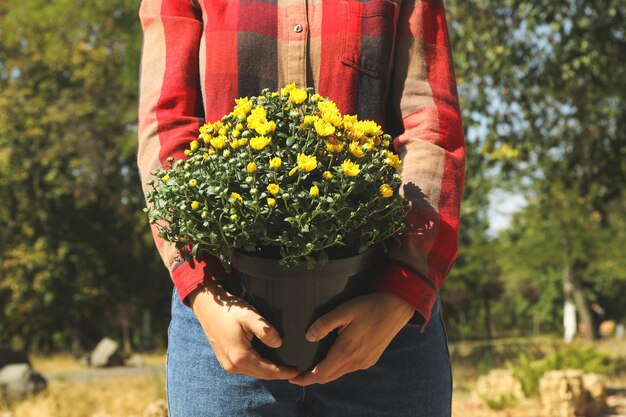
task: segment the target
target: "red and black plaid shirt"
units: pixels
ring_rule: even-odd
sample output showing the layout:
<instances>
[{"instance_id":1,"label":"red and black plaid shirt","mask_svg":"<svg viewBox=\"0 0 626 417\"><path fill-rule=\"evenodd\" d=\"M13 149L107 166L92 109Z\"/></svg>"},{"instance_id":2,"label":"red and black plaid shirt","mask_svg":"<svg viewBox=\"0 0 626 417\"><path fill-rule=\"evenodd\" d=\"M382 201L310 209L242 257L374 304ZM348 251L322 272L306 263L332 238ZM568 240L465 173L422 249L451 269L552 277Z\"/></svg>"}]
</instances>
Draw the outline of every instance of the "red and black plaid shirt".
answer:
<instances>
[{"instance_id":1,"label":"red and black plaid shirt","mask_svg":"<svg viewBox=\"0 0 626 417\"><path fill-rule=\"evenodd\" d=\"M277 89L291 82L301 86L311 86L337 103L340 112L374 120L395 137L394 145L402 160L403 191L413 208L407 217L409 231L401 236L402 245L391 251L386 269L378 284L378 290L394 294L413 306L427 322L438 292L457 254L460 204L464 177L464 139L442 0L142 0L140 11L144 40L141 76L138 163L143 181L170 156L179 159L205 120L214 121L231 111L236 97L258 95L263 88ZM176 263L176 249L156 237L156 243L182 300L206 280L223 278L223 270L216 258L188 263Z\"/></svg>"}]
</instances>

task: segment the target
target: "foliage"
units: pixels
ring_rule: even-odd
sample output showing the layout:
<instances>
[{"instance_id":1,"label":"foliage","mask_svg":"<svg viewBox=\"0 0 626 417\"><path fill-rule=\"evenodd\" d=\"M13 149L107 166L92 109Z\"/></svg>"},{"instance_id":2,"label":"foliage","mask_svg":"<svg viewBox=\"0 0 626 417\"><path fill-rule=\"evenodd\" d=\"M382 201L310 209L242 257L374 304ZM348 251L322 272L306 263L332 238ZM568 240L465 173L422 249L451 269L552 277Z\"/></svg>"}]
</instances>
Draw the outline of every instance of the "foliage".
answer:
<instances>
[{"instance_id":1,"label":"foliage","mask_svg":"<svg viewBox=\"0 0 626 417\"><path fill-rule=\"evenodd\" d=\"M481 398L487 406L489 408L493 410L500 410L514 407L519 403L518 399L514 395L510 394L503 394L496 397L487 397L481 396Z\"/></svg>"},{"instance_id":2,"label":"foliage","mask_svg":"<svg viewBox=\"0 0 626 417\"><path fill-rule=\"evenodd\" d=\"M390 139L374 121L359 121L356 116L341 115L334 102L315 94L312 88L305 89L289 84L278 93L266 89L257 97L238 99L233 111L220 120L200 127L200 138L191 142L186 159L174 162L155 173L158 185L152 180L153 191L148 194L150 220L159 224L161 236L183 248L192 247L191 254L206 252L227 261L233 248L271 257L280 255L283 266L294 266L304 257L310 266L318 260L323 263L337 248L350 255L362 252L392 235L403 227L408 205L398 191L401 182L399 157L389 150Z\"/></svg>"},{"instance_id":3,"label":"foliage","mask_svg":"<svg viewBox=\"0 0 626 417\"><path fill-rule=\"evenodd\" d=\"M586 373L594 373L607 375L611 374L615 366L615 361L610 355L599 352L592 346L584 346L575 344L556 349L554 352L540 359L536 354L521 353L516 360L508 365L516 378L520 381L523 390L526 396L531 397L539 395L539 382L545 373L552 370L558 370L575 369L580 370Z\"/></svg>"},{"instance_id":4,"label":"foliage","mask_svg":"<svg viewBox=\"0 0 626 417\"><path fill-rule=\"evenodd\" d=\"M517 328L519 323L535 321L552 330L560 328L560 313L549 312L564 296L554 293L568 268L574 272L578 292L583 293L587 302L596 301L609 307L611 316L618 319L626 317L626 311L615 298L625 283L623 257L615 253L624 235L624 183L626 179L626 135L621 127L626 121L626 109L624 105L626 41L625 34L626 4L618 0L554 2L547 0L524 2L517 0L449 0L448 5L455 62L468 137L480 156L470 155L482 163L480 172L492 178L497 187L524 194L528 205L504 238L493 243L492 254L505 281L505 296L496 308L502 310L503 328ZM459 262L466 262L461 251ZM533 295L526 300L521 294ZM546 283L550 293L544 293ZM474 315L482 313L473 308Z\"/></svg>"},{"instance_id":5,"label":"foliage","mask_svg":"<svg viewBox=\"0 0 626 417\"><path fill-rule=\"evenodd\" d=\"M136 2L129 0L98 0L91 2L26 0L18 2L3 2L0 8L0 184L0 343L8 343L8 336L18 336L27 343L35 338L50 344L54 338L68 344L72 334L93 332L95 322L102 331L112 328L112 308L117 302L154 296L154 290L165 286L152 284L156 279L154 252L149 250L149 234L142 221L141 208L144 204L135 165L135 134L138 58L128 58L139 54ZM161 282L168 283L161 273Z\"/></svg>"}]
</instances>

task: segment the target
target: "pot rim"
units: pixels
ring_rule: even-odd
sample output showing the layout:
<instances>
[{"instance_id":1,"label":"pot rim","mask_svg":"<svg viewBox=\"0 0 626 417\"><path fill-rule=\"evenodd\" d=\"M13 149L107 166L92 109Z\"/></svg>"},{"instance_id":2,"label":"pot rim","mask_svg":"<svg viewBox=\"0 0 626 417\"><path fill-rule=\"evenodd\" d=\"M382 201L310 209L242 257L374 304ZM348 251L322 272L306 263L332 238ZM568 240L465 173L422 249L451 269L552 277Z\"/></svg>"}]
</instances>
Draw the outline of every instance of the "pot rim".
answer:
<instances>
[{"instance_id":1,"label":"pot rim","mask_svg":"<svg viewBox=\"0 0 626 417\"><path fill-rule=\"evenodd\" d=\"M307 269L306 265L300 265L294 268L285 268L279 265L279 260L249 255L239 251L233 251L231 258L231 266L237 271L244 274L270 280L291 280L295 281L304 280L329 280L342 279L346 277L359 274L371 267L375 260L375 256L378 252L375 248L371 248L360 254L342 258L328 260L327 264L321 265L317 262L312 269Z\"/></svg>"}]
</instances>

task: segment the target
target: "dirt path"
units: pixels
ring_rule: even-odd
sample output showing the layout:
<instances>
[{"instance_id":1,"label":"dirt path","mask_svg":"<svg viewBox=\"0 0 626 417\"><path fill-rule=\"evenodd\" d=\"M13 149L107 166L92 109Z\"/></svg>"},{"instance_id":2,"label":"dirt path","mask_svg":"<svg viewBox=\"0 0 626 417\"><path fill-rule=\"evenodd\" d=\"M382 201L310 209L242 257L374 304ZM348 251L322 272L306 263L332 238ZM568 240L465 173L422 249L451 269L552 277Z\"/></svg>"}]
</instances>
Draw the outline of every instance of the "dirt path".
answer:
<instances>
[{"instance_id":1,"label":"dirt path","mask_svg":"<svg viewBox=\"0 0 626 417\"><path fill-rule=\"evenodd\" d=\"M136 368L132 367L91 368L90 369L62 372L64 371L44 373L43 376L48 380L77 381L88 381L96 379L103 379L124 377L137 376L146 376L150 375L161 374L165 372L165 365L155 365L153 366L149 366Z\"/></svg>"}]
</instances>

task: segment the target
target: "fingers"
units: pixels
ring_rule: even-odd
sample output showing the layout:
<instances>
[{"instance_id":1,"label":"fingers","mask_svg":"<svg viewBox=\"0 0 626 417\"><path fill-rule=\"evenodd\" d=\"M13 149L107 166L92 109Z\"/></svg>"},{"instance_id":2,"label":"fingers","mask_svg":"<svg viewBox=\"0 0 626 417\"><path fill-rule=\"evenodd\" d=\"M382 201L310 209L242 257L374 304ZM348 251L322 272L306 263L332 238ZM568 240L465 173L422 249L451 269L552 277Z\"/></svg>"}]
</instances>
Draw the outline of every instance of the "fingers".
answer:
<instances>
[{"instance_id":1,"label":"fingers","mask_svg":"<svg viewBox=\"0 0 626 417\"><path fill-rule=\"evenodd\" d=\"M341 335L342 328L348 325L352 320L350 309L345 307L345 303L314 321L314 323L310 326L305 335L306 339L311 342L316 342L327 336L330 332L337 328L340 328L339 332Z\"/></svg>"},{"instance_id":2,"label":"fingers","mask_svg":"<svg viewBox=\"0 0 626 417\"><path fill-rule=\"evenodd\" d=\"M326 383L338 378L348 372L350 371L348 370L342 373L338 372L341 369L345 368L347 356L340 339L337 339L335 343L330 348L326 357L321 362L316 365L312 371L299 375L295 378L288 381L297 385L305 386L317 383L322 384Z\"/></svg>"},{"instance_id":3,"label":"fingers","mask_svg":"<svg viewBox=\"0 0 626 417\"><path fill-rule=\"evenodd\" d=\"M286 380L294 378L299 374L299 370L277 365L268 360L261 357L257 352L252 349L245 349L234 353L228 356L228 360L224 361L222 365L227 372L235 374L244 374L255 378L267 380L274 380L279 379Z\"/></svg>"},{"instance_id":4,"label":"fingers","mask_svg":"<svg viewBox=\"0 0 626 417\"><path fill-rule=\"evenodd\" d=\"M276 329L265 319L255 312L250 314L244 326L262 342L266 345L273 348L279 348L282 344L282 340Z\"/></svg>"}]
</instances>

